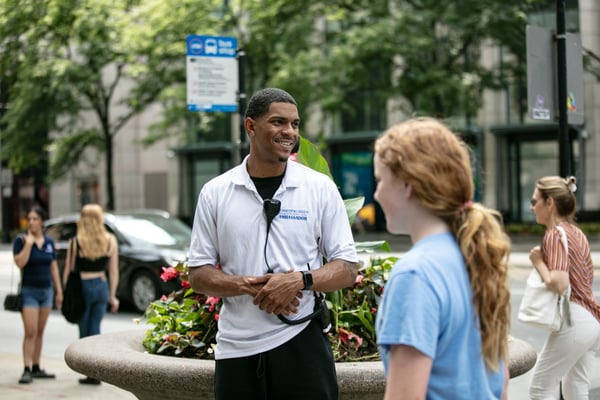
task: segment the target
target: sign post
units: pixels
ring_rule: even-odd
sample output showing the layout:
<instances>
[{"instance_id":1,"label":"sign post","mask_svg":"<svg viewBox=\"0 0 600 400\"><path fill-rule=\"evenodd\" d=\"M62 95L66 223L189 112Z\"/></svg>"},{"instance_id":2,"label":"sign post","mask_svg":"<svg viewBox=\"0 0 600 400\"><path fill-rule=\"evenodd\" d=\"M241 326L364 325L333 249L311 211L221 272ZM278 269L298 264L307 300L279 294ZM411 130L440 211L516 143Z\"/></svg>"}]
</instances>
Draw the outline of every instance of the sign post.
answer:
<instances>
[{"instance_id":1,"label":"sign post","mask_svg":"<svg viewBox=\"0 0 600 400\"><path fill-rule=\"evenodd\" d=\"M527 66L528 110L531 118L535 120L552 121L558 119L559 125L558 135L560 176L566 176L571 175L571 153L568 129L569 125L584 125L584 100L582 48L580 35L564 32L564 24L558 23L556 34L546 28L534 26L527 26ZM560 11L556 21L560 20Z\"/></svg>"},{"instance_id":2,"label":"sign post","mask_svg":"<svg viewBox=\"0 0 600 400\"><path fill-rule=\"evenodd\" d=\"M237 48L237 39L232 37L190 35L186 38L187 58L186 70L187 82L187 106L189 111L209 111L234 112L238 110L238 75Z\"/></svg>"}]
</instances>

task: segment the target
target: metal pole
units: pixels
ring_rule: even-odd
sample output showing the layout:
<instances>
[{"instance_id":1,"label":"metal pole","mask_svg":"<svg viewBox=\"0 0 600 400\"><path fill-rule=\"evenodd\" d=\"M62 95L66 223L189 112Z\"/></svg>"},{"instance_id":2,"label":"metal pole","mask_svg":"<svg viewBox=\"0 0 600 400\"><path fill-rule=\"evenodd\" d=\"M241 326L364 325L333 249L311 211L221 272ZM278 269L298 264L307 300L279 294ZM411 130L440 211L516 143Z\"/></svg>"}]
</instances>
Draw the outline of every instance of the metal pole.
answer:
<instances>
[{"instance_id":1,"label":"metal pole","mask_svg":"<svg viewBox=\"0 0 600 400\"><path fill-rule=\"evenodd\" d=\"M556 0L556 24L557 28L555 37L557 49L557 85L559 124L559 172L562 177L572 175L571 168L571 157L567 108L567 79L566 56L565 8L565 0Z\"/></svg>"},{"instance_id":2,"label":"metal pole","mask_svg":"<svg viewBox=\"0 0 600 400\"><path fill-rule=\"evenodd\" d=\"M246 104L245 81L245 67L246 53L240 48L237 53L238 57L238 75L239 89L238 102L239 122L240 146L239 151L241 161L249 152L244 123L245 110Z\"/></svg>"},{"instance_id":3,"label":"metal pole","mask_svg":"<svg viewBox=\"0 0 600 400\"><path fill-rule=\"evenodd\" d=\"M5 220L4 209L4 185L3 162L0 158L0 242L4 242L9 243L10 241L9 229L8 224ZM3 119L8 102L8 96L7 89L8 85L4 86L4 81L0 78L0 132L4 127L5 123ZM0 150L1 148L1 142L0 144Z\"/></svg>"}]
</instances>

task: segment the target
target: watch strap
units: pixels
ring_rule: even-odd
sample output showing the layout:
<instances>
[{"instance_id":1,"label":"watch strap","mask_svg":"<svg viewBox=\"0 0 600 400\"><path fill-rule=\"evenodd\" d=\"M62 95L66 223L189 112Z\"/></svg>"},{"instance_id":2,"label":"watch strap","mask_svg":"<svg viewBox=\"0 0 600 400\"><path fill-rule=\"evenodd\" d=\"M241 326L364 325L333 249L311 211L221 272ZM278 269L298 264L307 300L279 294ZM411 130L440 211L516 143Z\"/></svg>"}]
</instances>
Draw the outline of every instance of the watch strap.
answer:
<instances>
[{"instance_id":1,"label":"watch strap","mask_svg":"<svg viewBox=\"0 0 600 400\"><path fill-rule=\"evenodd\" d=\"M313 284L312 273L309 271L300 271L302 272L303 282L304 285L303 290L309 290L312 288Z\"/></svg>"}]
</instances>

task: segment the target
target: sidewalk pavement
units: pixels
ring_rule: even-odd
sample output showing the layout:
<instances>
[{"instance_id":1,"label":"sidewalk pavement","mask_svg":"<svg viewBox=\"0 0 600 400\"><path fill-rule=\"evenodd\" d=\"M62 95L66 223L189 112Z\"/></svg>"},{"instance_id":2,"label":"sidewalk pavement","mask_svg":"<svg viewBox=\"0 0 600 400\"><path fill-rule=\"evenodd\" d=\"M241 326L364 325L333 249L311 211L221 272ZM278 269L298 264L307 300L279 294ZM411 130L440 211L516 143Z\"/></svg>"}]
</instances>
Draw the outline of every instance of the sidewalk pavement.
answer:
<instances>
[{"instance_id":1,"label":"sidewalk pavement","mask_svg":"<svg viewBox=\"0 0 600 400\"><path fill-rule=\"evenodd\" d=\"M82 376L69 368L63 359L42 357L42 367L49 372L56 374L56 379L38 379L30 384L24 385L17 384L22 372L22 357L19 349L13 349L9 352L1 348L0 353L0 400L33 400L48 399L131 400L137 399L133 394L105 382L98 386L82 385L77 382ZM513 251L510 256L509 261L511 268L527 269L531 267L528 256L529 249L540 242L541 238L520 238L513 241ZM409 249L410 245L408 238L400 236L393 236L383 233L367 234L355 237L357 241L387 240L389 244L393 255L400 255ZM592 257L596 272L596 276L600 275L600 239L590 241L592 249Z\"/></svg>"},{"instance_id":2,"label":"sidewalk pavement","mask_svg":"<svg viewBox=\"0 0 600 400\"><path fill-rule=\"evenodd\" d=\"M63 359L42 358L42 368L49 372L56 374L56 379L36 379L30 384L17 384L22 372L22 354L8 354L1 351L0 356L0 400L7 400L76 399L103 400L107 399L116 400L135 400L136 398L133 394L112 385L106 383L96 386L79 384L78 379L83 377L69 368Z\"/></svg>"}]
</instances>

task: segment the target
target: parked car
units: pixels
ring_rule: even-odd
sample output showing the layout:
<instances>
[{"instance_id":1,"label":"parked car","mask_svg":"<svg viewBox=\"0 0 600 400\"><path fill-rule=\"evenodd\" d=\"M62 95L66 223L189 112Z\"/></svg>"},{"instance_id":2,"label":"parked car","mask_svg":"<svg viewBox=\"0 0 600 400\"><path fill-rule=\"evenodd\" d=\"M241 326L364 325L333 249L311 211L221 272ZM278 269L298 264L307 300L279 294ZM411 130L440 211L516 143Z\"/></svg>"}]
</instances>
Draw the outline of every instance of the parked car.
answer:
<instances>
[{"instance_id":1,"label":"parked car","mask_svg":"<svg viewBox=\"0 0 600 400\"><path fill-rule=\"evenodd\" d=\"M152 301L179 288L180 282L176 280L164 282L159 278L163 267L176 265L180 261L186 261L191 238L191 228L162 210L136 210L129 211L105 213L105 223L107 230L116 236L119 246L119 269L120 275L117 296L121 301L131 305L138 311L143 312ZM59 267L62 277L68 242L76 233L76 223L80 214L73 214L50 219L45 222L45 231L55 242L57 250Z\"/></svg>"}]
</instances>

